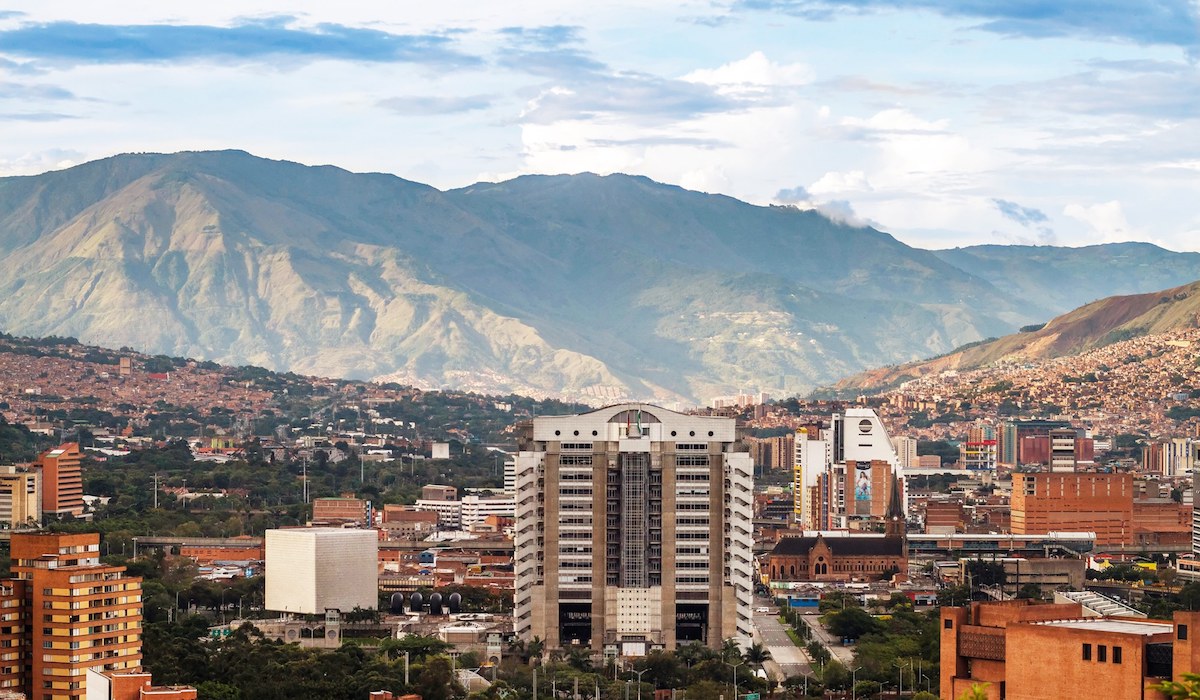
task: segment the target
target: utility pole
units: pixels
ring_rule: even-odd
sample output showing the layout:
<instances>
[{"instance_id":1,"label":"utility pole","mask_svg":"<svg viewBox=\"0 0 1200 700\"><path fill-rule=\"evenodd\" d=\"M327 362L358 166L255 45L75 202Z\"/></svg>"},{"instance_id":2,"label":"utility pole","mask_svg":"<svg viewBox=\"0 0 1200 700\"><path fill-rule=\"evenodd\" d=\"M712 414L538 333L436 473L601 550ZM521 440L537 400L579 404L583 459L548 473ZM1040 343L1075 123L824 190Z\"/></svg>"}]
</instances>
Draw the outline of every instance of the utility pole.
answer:
<instances>
[{"instance_id":1,"label":"utility pole","mask_svg":"<svg viewBox=\"0 0 1200 700\"><path fill-rule=\"evenodd\" d=\"M158 499L158 481L159 475L156 473L153 475L154 483L153 508L157 510L159 506Z\"/></svg>"}]
</instances>

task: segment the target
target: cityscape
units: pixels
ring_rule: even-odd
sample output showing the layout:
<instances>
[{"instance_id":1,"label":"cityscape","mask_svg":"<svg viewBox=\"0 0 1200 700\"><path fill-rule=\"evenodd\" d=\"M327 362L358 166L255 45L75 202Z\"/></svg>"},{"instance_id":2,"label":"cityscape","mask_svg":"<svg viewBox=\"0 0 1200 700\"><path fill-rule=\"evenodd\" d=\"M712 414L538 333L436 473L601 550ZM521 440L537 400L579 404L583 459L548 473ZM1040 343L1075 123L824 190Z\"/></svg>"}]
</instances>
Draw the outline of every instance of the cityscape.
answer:
<instances>
[{"instance_id":1,"label":"cityscape","mask_svg":"<svg viewBox=\"0 0 1200 700\"><path fill-rule=\"evenodd\" d=\"M990 3L944 0L707 0L401 3L252 0L229 4L7 0L0 10L0 344L0 700L1200 700L1200 215L1200 4L1195 0Z\"/></svg>"}]
</instances>

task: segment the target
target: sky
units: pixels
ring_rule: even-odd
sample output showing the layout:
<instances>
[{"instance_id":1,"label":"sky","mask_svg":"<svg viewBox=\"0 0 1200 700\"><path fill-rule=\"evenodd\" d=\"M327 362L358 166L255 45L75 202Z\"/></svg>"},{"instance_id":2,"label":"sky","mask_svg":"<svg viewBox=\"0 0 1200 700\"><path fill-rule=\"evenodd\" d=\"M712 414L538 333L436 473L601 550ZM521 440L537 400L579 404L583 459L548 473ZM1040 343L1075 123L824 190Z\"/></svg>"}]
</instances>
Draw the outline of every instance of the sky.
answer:
<instances>
[{"instance_id":1,"label":"sky","mask_svg":"<svg viewBox=\"0 0 1200 700\"><path fill-rule=\"evenodd\" d=\"M879 228L914 246L941 248L986 243L1075 246L1133 239L1174 249L1200 251L1200 0L1010 0L707 0L703 1L453 0L446 2L239 2L171 3L9 0L0 11L0 176L34 174L120 153L238 148L269 158L389 173L446 189L533 173L623 172L760 204L791 204Z\"/></svg>"}]
</instances>

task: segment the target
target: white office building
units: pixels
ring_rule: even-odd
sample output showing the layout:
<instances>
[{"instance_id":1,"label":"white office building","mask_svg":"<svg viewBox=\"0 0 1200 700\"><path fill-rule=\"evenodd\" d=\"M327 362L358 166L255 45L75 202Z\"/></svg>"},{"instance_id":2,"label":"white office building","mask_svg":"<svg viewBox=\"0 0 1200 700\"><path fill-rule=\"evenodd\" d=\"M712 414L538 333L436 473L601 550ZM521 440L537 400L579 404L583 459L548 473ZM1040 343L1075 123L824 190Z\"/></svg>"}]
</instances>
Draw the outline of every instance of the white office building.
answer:
<instances>
[{"instance_id":1,"label":"white office building","mask_svg":"<svg viewBox=\"0 0 1200 700\"><path fill-rule=\"evenodd\" d=\"M622 404L577 415L536 418L525 430L516 460L515 633L525 641L539 636L550 649L578 645L611 656L639 656L657 648L672 650L693 641L718 649L727 638L748 645L752 631L752 459L738 439L735 419L686 415L648 405Z\"/></svg>"}]
</instances>

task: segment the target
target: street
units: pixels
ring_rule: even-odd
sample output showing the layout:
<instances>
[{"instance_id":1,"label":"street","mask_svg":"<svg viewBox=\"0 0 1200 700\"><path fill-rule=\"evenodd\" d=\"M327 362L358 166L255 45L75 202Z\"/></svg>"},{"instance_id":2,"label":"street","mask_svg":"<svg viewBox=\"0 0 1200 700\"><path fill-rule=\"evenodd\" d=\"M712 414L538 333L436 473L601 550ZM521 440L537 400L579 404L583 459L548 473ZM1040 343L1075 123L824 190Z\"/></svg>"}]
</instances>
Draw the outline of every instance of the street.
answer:
<instances>
[{"instance_id":1,"label":"street","mask_svg":"<svg viewBox=\"0 0 1200 700\"><path fill-rule=\"evenodd\" d=\"M808 672L808 659L805 652L794 645L785 628L779 621L775 606L771 606L772 613L755 613L753 619L760 642L770 651L772 661L766 664L769 671L773 668L783 675L777 678L772 674L773 681Z\"/></svg>"}]
</instances>

